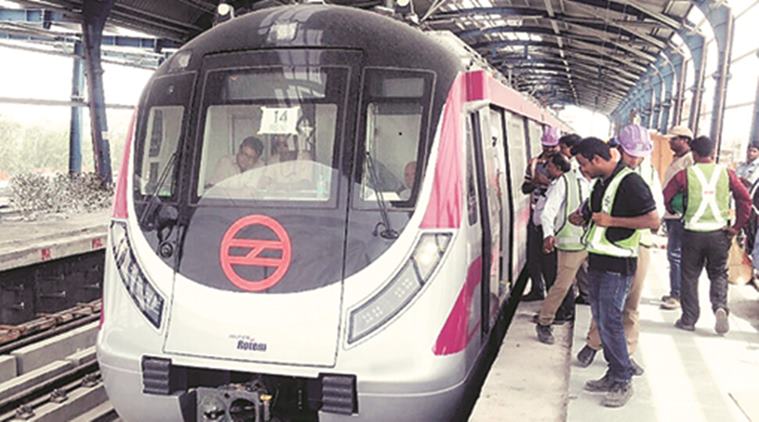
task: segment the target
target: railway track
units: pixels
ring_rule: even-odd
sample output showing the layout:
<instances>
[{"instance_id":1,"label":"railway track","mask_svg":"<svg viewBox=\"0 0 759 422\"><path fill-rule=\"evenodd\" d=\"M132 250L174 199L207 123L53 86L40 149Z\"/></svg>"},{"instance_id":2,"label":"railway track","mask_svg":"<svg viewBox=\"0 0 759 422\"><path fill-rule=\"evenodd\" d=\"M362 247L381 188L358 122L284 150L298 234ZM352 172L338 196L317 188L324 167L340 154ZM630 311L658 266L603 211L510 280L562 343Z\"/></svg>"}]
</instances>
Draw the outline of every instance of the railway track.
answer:
<instances>
[{"instance_id":1,"label":"railway track","mask_svg":"<svg viewBox=\"0 0 759 422\"><path fill-rule=\"evenodd\" d=\"M0 325L0 355L5 354L19 348L54 336L84 325L99 319L101 307L101 298L91 302L78 305L70 309L52 314L42 315L35 319L21 324L13 325Z\"/></svg>"},{"instance_id":2,"label":"railway track","mask_svg":"<svg viewBox=\"0 0 759 422\"><path fill-rule=\"evenodd\" d=\"M95 400L100 396L105 401L105 392L100 381L100 375L97 365L95 359L83 362L61 373L50 376L37 383L25 387L0 402L0 422L19 420L52 421L70 420L74 417L78 416L76 408L81 408L84 402ZM92 351L94 356L94 347Z\"/></svg>"},{"instance_id":3,"label":"railway track","mask_svg":"<svg viewBox=\"0 0 759 422\"><path fill-rule=\"evenodd\" d=\"M91 421L106 422L118 420L118 416L109 403L100 377L95 354L94 338L101 309L101 300L94 300L54 314L43 315L22 324L0 326L0 358L12 356L16 358L17 375L4 381L0 378L0 422L13 421L39 421L43 422L74 421ZM75 345L65 344L72 341L73 332L88 332L89 336L85 344L77 340ZM31 358L32 364L20 362L29 354L42 353L47 355L38 365L32 366L40 357ZM38 352L28 352L37 348L48 351ZM46 350L43 346L51 346Z\"/></svg>"}]
</instances>

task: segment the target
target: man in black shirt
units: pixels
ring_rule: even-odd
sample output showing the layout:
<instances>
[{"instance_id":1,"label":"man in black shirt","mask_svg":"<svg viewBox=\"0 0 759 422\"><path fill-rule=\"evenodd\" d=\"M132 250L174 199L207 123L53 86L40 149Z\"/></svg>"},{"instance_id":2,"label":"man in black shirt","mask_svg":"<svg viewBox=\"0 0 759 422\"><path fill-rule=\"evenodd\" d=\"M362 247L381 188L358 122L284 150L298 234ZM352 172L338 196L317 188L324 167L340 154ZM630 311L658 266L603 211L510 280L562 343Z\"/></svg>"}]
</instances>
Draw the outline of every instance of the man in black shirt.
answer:
<instances>
[{"instance_id":1,"label":"man in black shirt","mask_svg":"<svg viewBox=\"0 0 759 422\"><path fill-rule=\"evenodd\" d=\"M629 169L612 154L608 145L597 138L586 138L573 149L583 172L591 177L598 178L591 193L590 201L570 216L570 222L577 225L589 224L585 239L589 259L590 299L592 316L598 327L608 368L606 374L599 380L588 381L584 386L587 391L607 393L602 404L609 407L623 406L632 395L631 379L634 371L629 358L623 325L623 309L636 267L640 235L639 229L656 229L660 224L655 202L648 186L640 176Z\"/></svg>"}]
</instances>

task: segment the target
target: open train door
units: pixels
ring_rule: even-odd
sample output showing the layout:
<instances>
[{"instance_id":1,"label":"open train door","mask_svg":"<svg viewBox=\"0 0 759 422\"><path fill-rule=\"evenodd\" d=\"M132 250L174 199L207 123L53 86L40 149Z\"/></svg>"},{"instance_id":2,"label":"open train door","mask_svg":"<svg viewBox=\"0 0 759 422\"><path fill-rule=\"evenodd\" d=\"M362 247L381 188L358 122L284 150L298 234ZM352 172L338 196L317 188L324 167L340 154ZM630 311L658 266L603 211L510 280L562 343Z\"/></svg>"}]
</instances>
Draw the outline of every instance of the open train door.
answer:
<instances>
[{"instance_id":1,"label":"open train door","mask_svg":"<svg viewBox=\"0 0 759 422\"><path fill-rule=\"evenodd\" d=\"M491 129L490 125L491 113L490 109L483 109L470 115L471 121L474 159L478 197L482 247L482 280L480 293L481 307L481 330L483 336L487 335L494 324L497 317L500 306L499 294L502 277L501 256L503 217L503 208L502 193L505 188L503 168L497 146L499 138L491 136Z\"/></svg>"}]
</instances>

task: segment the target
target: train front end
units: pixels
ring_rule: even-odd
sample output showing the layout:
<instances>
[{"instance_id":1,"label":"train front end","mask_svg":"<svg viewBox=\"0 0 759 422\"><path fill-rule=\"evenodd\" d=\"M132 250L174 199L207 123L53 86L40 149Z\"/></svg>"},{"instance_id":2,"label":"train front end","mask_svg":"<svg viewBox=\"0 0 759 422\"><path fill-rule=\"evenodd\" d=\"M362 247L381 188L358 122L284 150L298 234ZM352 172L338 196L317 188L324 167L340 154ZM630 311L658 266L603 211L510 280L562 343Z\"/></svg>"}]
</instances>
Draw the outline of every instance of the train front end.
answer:
<instances>
[{"instance_id":1,"label":"train front end","mask_svg":"<svg viewBox=\"0 0 759 422\"><path fill-rule=\"evenodd\" d=\"M269 9L231 20L198 37L175 54L152 78L141 100L119 178L107 254L103 320L98 342L98 357L109 398L124 420L443 420L452 416L478 350L478 315L472 314L478 270L472 266L471 240L459 227L463 207L462 85L457 61L418 31L373 14L340 7L302 6Z\"/></svg>"}]
</instances>

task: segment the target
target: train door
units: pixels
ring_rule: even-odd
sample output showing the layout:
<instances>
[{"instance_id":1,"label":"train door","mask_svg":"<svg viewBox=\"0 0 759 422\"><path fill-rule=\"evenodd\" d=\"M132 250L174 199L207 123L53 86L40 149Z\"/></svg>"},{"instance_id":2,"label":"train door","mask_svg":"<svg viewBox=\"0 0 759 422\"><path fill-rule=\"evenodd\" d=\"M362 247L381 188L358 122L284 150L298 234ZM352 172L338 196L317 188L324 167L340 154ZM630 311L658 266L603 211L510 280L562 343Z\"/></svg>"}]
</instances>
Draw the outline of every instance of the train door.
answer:
<instances>
[{"instance_id":1,"label":"train door","mask_svg":"<svg viewBox=\"0 0 759 422\"><path fill-rule=\"evenodd\" d=\"M512 225L513 217L513 207L511 203L512 191L508 154L504 147L504 135L505 137L503 111L498 109L490 109L489 128L489 137L495 149L499 188L498 193L499 204L501 208L499 226L500 250L498 264L498 288L497 293L499 304L506 300L510 293L514 277L511 270L512 266L512 255L513 229Z\"/></svg>"},{"instance_id":2,"label":"train door","mask_svg":"<svg viewBox=\"0 0 759 422\"><path fill-rule=\"evenodd\" d=\"M468 246L467 255L467 260L474 272L485 267L487 258L483 245L489 244L482 239L484 234L481 209L482 198L479 194L480 190L479 178L476 156L476 142L478 138L475 132L478 113L467 114L466 123L466 187L467 209L467 242ZM479 320L483 325L487 325L487 318L482 318L487 307L482 301L484 295L473 293L469 325L466 331L471 333L475 328L472 324ZM471 274L484 280L481 275L483 271L479 270L479 274ZM483 289L487 289L487 283L482 282Z\"/></svg>"},{"instance_id":3,"label":"train door","mask_svg":"<svg viewBox=\"0 0 759 422\"><path fill-rule=\"evenodd\" d=\"M526 141L524 119L520 116L510 112L504 112L506 131L505 149L508 153L510 178L515 187L512 191L511 201L514 211L514 216L512 220L512 229L513 247L511 251L511 273L514 278L518 277L526 263L527 226L530 218L530 211L529 196L521 193L516 187L521 185L530 155L529 142Z\"/></svg>"},{"instance_id":4,"label":"train door","mask_svg":"<svg viewBox=\"0 0 759 422\"><path fill-rule=\"evenodd\" d=\"M483 335L487 334L495 321L499 307L498 297L500 280L499 266L501 250L502 203L500 195L503 186L499 172L497 149L490 135L489 119L490 115L488 111L483 110L472 115L474 140L474 158L479 196L481 229L482 255L481 312L481 327Z\"/></svg>"}]
</instances>

